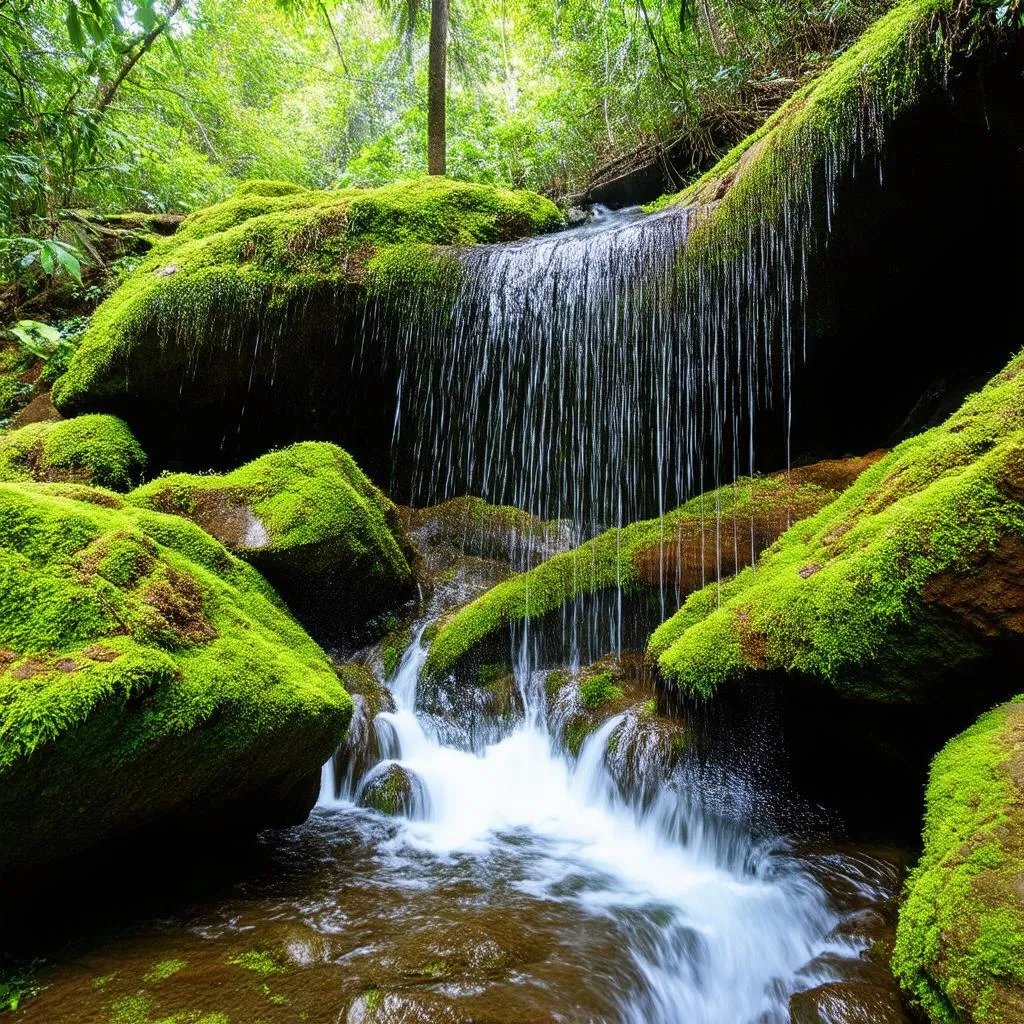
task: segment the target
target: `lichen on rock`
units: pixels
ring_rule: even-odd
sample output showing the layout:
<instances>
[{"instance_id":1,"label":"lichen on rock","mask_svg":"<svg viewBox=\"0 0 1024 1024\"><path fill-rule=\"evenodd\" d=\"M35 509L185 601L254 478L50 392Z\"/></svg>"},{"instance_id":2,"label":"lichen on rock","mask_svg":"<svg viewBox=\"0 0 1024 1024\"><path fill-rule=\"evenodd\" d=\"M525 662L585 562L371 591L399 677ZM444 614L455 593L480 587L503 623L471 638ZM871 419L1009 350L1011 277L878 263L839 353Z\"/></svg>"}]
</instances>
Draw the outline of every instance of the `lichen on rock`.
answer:
<instances>
[{"instance_id":1,"label":"lichen on rock","mask_svg":"<svg viewBox=\"0 0 1024 1024\"><path fill-rule=\"evenodd\" d=\"M1020 355L943 424L906 441L861 476L853 486L817 514L793 526L762 558L731 581L699 590L651 638L649 653L664 677L689 694L709 696L728 681L765 672L786 671L826 682L849 696L884 701L941 699L943 681L955 682L957 672L977 664L995 648L1020 653L1024 635L1024 355Z\"/></svg>"},{"instance_id":2,"label":"lichen on rock","mask_svg":"<svg viewBox=\"0 0 1024 1024\"><path fill-rule=\"evenodd\" d=\"M72 484L0 484L0 820L4 822L0 864L6 871L73 856L115 836L149 826L262 827L302 820L316 797L320 767L334 749L350 717L352 703L322 651L298 625L260 574L183 518L125 506L115 494ZM75 501L75 492L101 500Z\"/></svg>"},{"instance_id":3,"label":"lichen on rock","mask_svg":"<svg viewBox=\"0 0 1024 1024\"><path fill-rule=\"evenodd\" d=\"M110 415L90 414L66 420L33 423L0 435L0 482L34 482L73 481L89 483L118 490L126 490L140 479L147 462L146 455L128 426L121 420Z\"/></svg>"},{"instance_id":4,"label":"lichen on rock","mask_svg":"<svg viewBox=\"0 0 1024 1024\"><path fill-rule=\"evenodd\" d=\"M1020 890L1024 859L1024 703L1016 701L984 714L971 728L950 740L933 761L927 792L923 855L908 880L906 897L900 915L892 967L915 1005L934 1024L1009 1024L1024 1020L1024 910Z\"/></svg>"}]
</instances>

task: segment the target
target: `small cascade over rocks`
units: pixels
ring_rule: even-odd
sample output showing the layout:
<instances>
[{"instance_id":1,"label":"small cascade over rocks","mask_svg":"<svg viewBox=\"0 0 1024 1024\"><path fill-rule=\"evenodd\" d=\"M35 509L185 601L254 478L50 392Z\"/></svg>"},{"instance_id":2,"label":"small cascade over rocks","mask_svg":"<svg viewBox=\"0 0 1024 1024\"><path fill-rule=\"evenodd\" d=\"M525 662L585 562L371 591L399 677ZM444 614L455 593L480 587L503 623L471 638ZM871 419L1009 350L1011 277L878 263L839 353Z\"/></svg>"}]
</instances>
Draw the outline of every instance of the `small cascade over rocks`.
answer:
<instances>
[{"instance_id":1,"label":"small cascade over rocks","mask_svg":"<svg viewBox=\"0 0 1024 1024\"><path fill-rule=\"evenodd\" d=\"M525 713L507 722L504 735L476 750L471 739L457 745L445 742L428 718L417 710L418 677L428 650L422 641L430 620L421 622L389 685L395 710L378 712L372 723L382 760L359 779L337 772L333 760L325 766L320 805L324 811L352 809L379 780L399 770L411 796L390 846L453 865L509 862L517 889L531 898L568 904L617 930L631 983L608 994L616 1010L607 1020L651 1024L785 1023L791 993L836 980L835 963L857 955L861 942L837 935L840 919L818 881L769 832L753 833L747 825L749 807L728 808L691 772L691 786L679 789L669 777L640 794L624 794L611 750L622 728L636 728L622 712L607 719L586 738L575 760L561 745L549 725L542 673L532 671L526 644L515 673ZM363 1019L366 1007L358 1001L348 1019ZM643 755L631 739L634 760Z\"/></svg>"}]
</instances>

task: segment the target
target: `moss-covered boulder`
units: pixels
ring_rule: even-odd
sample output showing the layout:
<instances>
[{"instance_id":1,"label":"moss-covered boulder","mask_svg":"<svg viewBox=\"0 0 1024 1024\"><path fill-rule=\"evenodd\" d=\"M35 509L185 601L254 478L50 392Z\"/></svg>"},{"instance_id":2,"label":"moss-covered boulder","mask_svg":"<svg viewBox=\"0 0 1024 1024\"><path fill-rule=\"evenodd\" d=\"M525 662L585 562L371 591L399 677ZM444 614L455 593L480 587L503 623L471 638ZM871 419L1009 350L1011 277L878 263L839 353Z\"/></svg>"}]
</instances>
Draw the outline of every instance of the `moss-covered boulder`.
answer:
<instances>
[{"instance_id":1,"label":"moss-covered boulder","mask_svg":"<svg viewBox=\"0 0 1024 1024\"><path fill-rule=\"evenodd\" d=\"M378 188L321 192L275 182L248 182L229 200L190 216L174 236L159 242L129 279L97 310L69 368L52 389L54 402L65 415L85 411L116 411L135 425L153 456L161 444L174 455L192 456L203 447L252 456L256 451L309 436L311 423L321 428L316 436L351 438L388 433L393 385L376 387L377 362L358 389L352 385L353 361L362 359L367 298L422 280L456 272L451 248L500 241L549 231L562 224L559 208L539 195L427 176Z\"/></svg>"},{"instance_id":2,"label":"moss-covered boulder","mask_svg":"<svg viewBox=\"0 0 1024 1024\"><path fill-rule=\"evenodd\" d=\"M790 529L760 561L730 582L698 591L652 636L649 649L663 676L690 694L709 696L728 680L781 671L826 682L849 696L883 701L936 700L949 695L964 672L992 655L1020 666L1024 643L1024 361L1021 354L943 424L899 445L824 509Z\"/></svg>"},{"instance_id":3,"label":"moss-covered boulder","mask_svg":"<svg viewBox=\"0 0 1024 1024\"><path fill-rule=\"evenodd\" d=\"M963 42L966 26L979 23L991 5L980 1L956 4L949 0L899 0L821 74L799 90L764 123L693 184L652 204L652 209L676 206L693 208L696 214L685 257L693 266L748 251L751 236L768 237L780 224L788 234L807 214L808 183L826 166L831 173L849 163L856 148L880 141L879 128L917 100L927 82L936 83L946 67L952 44Z\"/></svg>"},{"instance_id":4,"label":"moss-covered boulder","mask_svg":"<svg viewBox=\"0 0 1024 1024\"><path fill-rule=\"evenodd\" d=\"M326 442L306 442L264 456L226 475L165 475L129 493L126 503L189 518L239 556L252 563L273 583L299 618L324 637L334 639L346 637L384 610L407 599L414 588L409 546L394 506L366 477L345 450Z\"/></svg>"},{"instance_id":5,"label":"moss-covered boulder","mask_svg":"<svg viewBox=\"0 0 1024 1024\"><path fill-rule=\"evenodd\" d=\"M531 570L502 583L457 612L442 625L432 645L426 667L427 675L443 674L481 642L507 627L509 622L548 615L576 597L622 587L626 592L664 586L686 595L709 580L734 574L795 522L826 505L883 454L879 452L860 458L830 460L782 473L743 479L691 500L662 517L612 529L570 551L555 555Z\"/></svg>"},{"instance_id":6,"label":"moss-covered boulder","mask_svg":"<svg viewBox=\"0 0 1024 1024\"><path fill-rule=\"evenodd\" d=\"M40 481L71 481L89 483L118 490L128 489L141 478L147 460L143 450L127 425L116 417L98 414L80 416L69 420L36 422L0 435L0 482Z\"/></svg>"},{"instance_id":7,"label":"moss-covered boulder","mask_svg":"<svg viewBox=\"0 0 1024 1024\"><path fill-rule=\"evenodd\" d=\"M422 783L415 773L398 763L389 762L382 764L364 779L358 794L358 805L389 816L423 817L426 809L426 792Z\"/></svg>"},{"instance_id":8,"label":"moss-covered boulder","mask_svg":"<svg viewBox=\"0 0 1024 1024\"><path fill-rule=\"evenodd\" d=\"M320 767L334 749L350 718L352 703L324 654L288 613L273 590L256 571L186 519L126 506L111 492L67 484L0 484L0 871L10 880L16 867L37 870L49 860L69 858L111 837L147 826L263 827L302 820L316 798Z\"/></svg>"},{"instance_id":9,"label":"moss-covered boulder","mask_svg":"<svg viewBox=\"0 0 1024 1024\"><path fill-rule=\"evenodd\" d=\"M1012 1024L1024 1020L1024 897L1021 889L1024 878L1024 703L1014 701L984 715L970 729L951 740L935 758L928 783L923 856L908 880L906 899L900 913L893 967L913 1002L933 1024Z\"/></svg>"}]
</instances>

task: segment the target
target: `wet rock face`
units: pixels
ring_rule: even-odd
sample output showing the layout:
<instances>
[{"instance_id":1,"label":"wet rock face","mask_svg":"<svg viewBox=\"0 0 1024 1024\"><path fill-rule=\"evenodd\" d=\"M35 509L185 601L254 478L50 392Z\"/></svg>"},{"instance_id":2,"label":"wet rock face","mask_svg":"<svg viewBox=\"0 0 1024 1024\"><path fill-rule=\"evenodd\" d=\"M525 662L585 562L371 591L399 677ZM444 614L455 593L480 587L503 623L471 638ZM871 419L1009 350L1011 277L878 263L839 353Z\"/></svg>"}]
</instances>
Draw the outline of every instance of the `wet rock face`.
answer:
<instances>
[{"instance_id":1,"label":"wet rock face","mask_svg":"<svg viewBox=\"0 0 1024 1024\"><path fill-rule=\"evenodd\" d=\"M647 586L674 586L684 595L698 589L711 580L730 576L755 562L756 558L796 522L814 513L853 483L860 474L887 454L879 450L860 457L821 461L772 475L780 485L774 489L763 486L741 510L726 509L720 513L708 502L705 516L681 519L669 529L663 543L639 547L632 556L639 580Z\"/></svg>"},{"instance_id":2,"label":"wet rock face","mask_svg":"<svg viewBox=\"0 0 1024 1024\"><path fill-rule=\"evenodd\" d=\"M833 982L794 995L790 1002L791 1024L914 1024L902 1004L899 994L892 989L861 982Z\"/></svg>"},{"instance_id":3,"label":"wet rock face","mask_svg":"<svg viewBox=\"0 0 1024 1024\"><path fill-rule=\"evenodd\" d=\"M360 806L394 817L422 818L426 816L428 809L428 800L424 786L414 772L396 763L387 763L374 770L364 778L358 793L357 801Z\"/></svg>"}]
</instances>

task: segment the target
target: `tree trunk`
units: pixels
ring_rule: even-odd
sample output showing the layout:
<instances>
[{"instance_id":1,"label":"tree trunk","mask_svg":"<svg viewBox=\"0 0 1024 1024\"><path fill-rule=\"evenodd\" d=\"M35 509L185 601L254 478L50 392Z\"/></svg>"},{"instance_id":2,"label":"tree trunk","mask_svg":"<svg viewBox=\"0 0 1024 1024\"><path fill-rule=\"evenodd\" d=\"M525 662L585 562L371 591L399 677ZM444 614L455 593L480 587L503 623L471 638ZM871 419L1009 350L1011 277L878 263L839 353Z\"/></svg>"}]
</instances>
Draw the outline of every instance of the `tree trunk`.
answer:
<instances>
[{"instance_id":1,"label":"tree trunk","mask_svg":"<svg viewBox=\"0 0 1024 1024\"><path fill-rule=\"evenodd\" d=\"M448 0L431 0L431 15L429 49L428 94L428 173L432 175L444 175L446 171L446 73L449 8Z\"/></svg>"}]
</instances>

